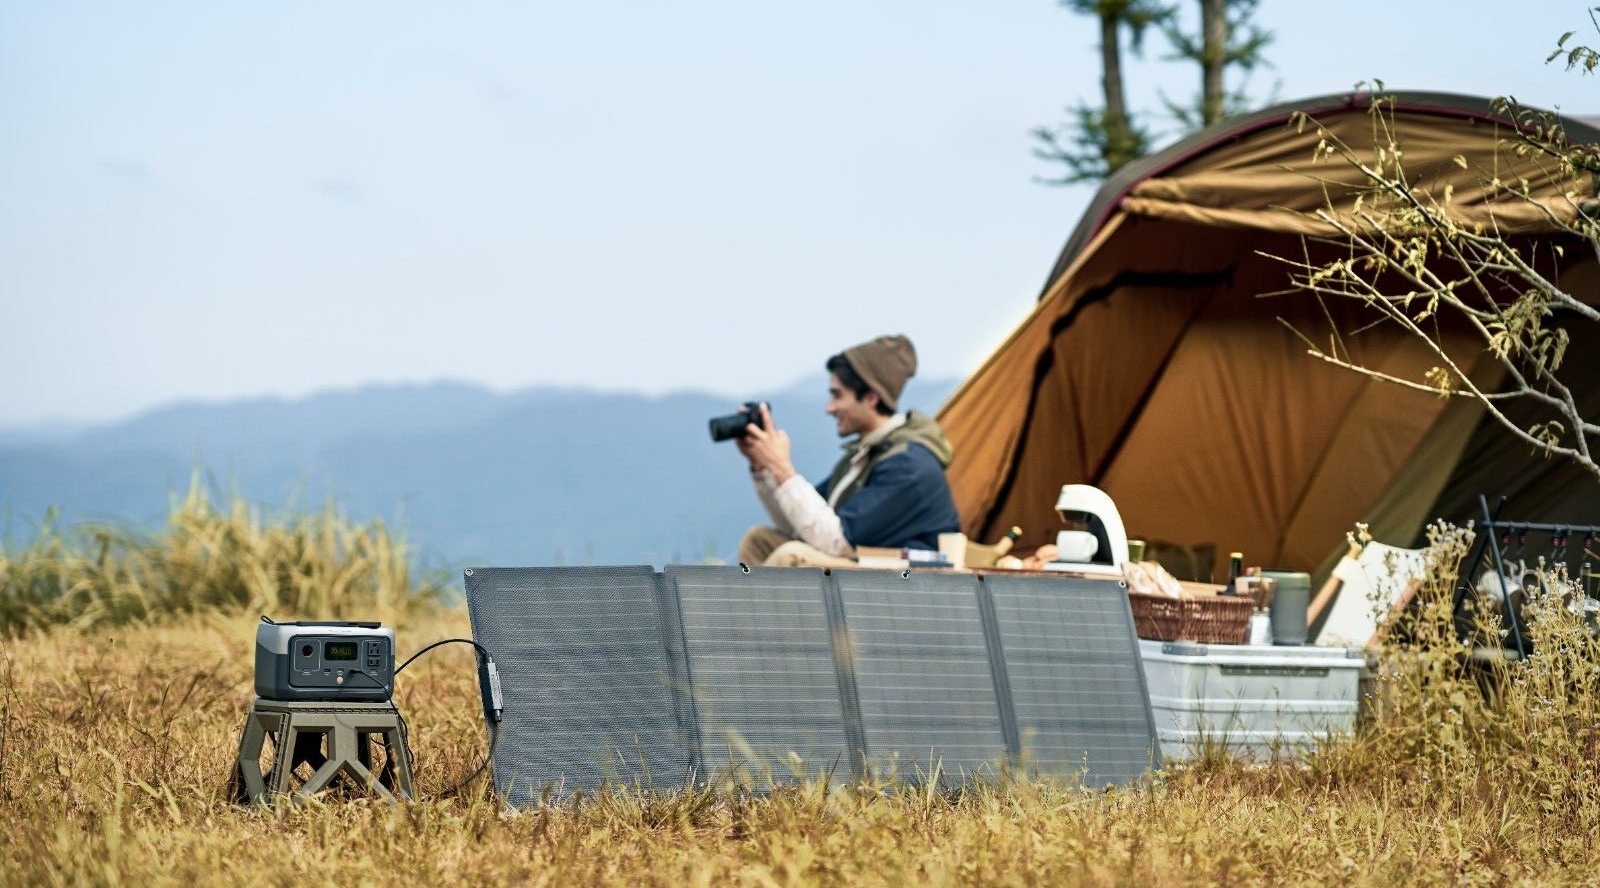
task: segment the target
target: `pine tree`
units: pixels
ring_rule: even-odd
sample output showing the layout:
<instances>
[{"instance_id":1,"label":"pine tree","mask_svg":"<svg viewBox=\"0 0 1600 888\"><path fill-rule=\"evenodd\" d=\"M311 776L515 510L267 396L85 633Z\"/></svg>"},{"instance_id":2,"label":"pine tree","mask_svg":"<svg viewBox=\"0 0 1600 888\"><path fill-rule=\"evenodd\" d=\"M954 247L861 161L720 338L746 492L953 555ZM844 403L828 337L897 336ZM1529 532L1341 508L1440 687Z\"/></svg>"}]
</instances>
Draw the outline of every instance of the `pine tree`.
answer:
<instances>
[{"instance_id":1,"label":"pine tree","mask_svg":"<svg viewBox=\"0 0 1600 888\"><path fill-rule=\"evenodd\" d=\"M1248 109L1248 98L1243 88L1230 91L1225 87L1225 75L1231 70L1237 70L1247 75L1266 62L1261 51L1272 41L1272 35L1251 23L1250 19L1256 10L1258 0L1199 0L1201 17L1199 35L1184 32L1171 18L1162 24L1162 32L1174 50L1168 58L1192 61L1201 67L1201 90L1197 101L1190 106L1166 100L1167 111L1187 129L1199 129Z\"/></svg>"},{"instance_id":2,"label":"pine tree","mask_svg":"<svg viewBox=\"0 0 1600 888\"><path fill-rule=\"evenodd\" d=\"M1078 13L1097 17L1099 25L1104 105L1097 108L1081 102L1069 109L1071 120L1057 128L1037 126L1032 133L1043 144L1035 147L1035 156L1066 165L1066 173L1051 184L1065 184L1102 179L1148 151L1149 133L1130 113L1125 96L1122 67L1122 42L1124 31L1128 34L1130 50L1136 55L1141 53L1145 30L1168 19L1174 10L1151 0L1062 0L1062 5Z\"/></svg>"},{"instance_id":3,"label":"pine tree","mask_svg":"<svg viewBox=\"0 0 1600 888\"><path fill-rule=\"evenodd\" d=\"M1187 129L1197 129L1245 109L1247 100L1242 88L1229 93L1224 78L1231 69L1247 73L1266 63L1261 52L1272 36L1249 22L1259 0L1199 0L1200 33L1191 35L1178 25L1176 6L1163 5L1153 0L1062 0L1062 5L1079 14L1094 16L1098 20L1104 105L1093 106L1081 101L1068 109L1069 121L1056 127L1035 127L1035 156L1066 167L1061 177L1041 180L1055 185L1101 180L1149 151L1152 133L1129 107L1125 95L1122 48L1125 33L1129 50L1136 56L1142 53L1144 32L1154 25L1173 47L1171 58L1194 61L1201 69L1201 92L1191 107L1164 99L1168 113Z\"/></svg>"}]
</instances>

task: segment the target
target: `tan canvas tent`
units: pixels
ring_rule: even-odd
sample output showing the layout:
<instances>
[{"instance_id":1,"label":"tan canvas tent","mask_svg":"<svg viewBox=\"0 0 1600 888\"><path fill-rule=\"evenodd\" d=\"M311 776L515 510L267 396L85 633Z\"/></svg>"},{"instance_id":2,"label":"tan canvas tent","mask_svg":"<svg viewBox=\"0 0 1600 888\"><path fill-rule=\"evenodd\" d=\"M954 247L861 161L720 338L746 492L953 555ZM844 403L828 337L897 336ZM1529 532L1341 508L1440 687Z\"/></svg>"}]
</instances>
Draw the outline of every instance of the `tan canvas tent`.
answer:
<instances>
[{"instance_id":1,"label":"tan canvas tent","mask_svg":"<svg viewBox=\"0 0 1600 888\"><path fill-rule=\"evenodd\" d=\"M1371 148L1374 128L1367 95L1322 96L1279 106L1208 128L1120 171L1103 186L1065 247L1034 310L948 401L938 417L956 447L950 478L968 536L991 540L1012 524L1024 527L1023 545L1047 542L1061 525L1053 506L1063 483L1092 483L1114 497L1131 537L1245 553L1247 563L1315 571L1330 569L1353 522L1368 521L1380 541L1413 545L1436 516L1463 522L1476 514L1478 494L1509 497L1508 508L1531 520L1600 522L1600 485L1567 462L1543 459L1485 420L1482 409L1464 399L1440 399L1326 364L1310 356L1290 327L1325 336L1330 325L1361 332L1345 340L1355 360L1418 381L1437 361L1391 326L1370 326L1362 308L1288 292L1290 268L1277 257L1332 256L1335 247L1305 238L1322 232L1307 213L1350 198L1356 173L1341 162L1313 163L1316 129L1292 125L1292 113L1303 110L1355 148ZM1510 126L1482 98L1418 93L1396 95L1392 122L1413 181L1439 194L1448 185L1461 215L1492 223L1523 243L1552 240L1554 227L1536 206L1485 199L1481 171L1538 178L1535 169L1509 149ZM1549 259L1566 287L1594 301L1600 279L1591 260ZM1498 372L1473 339L1446 328L1451 352L1488 379ZM1574 341L1569 362L1600 370L1600 331L1583 330L1589 341ZM1600 415L1599 371L1582 394L1591 417ZM1568 133L1583 142L1600 142L1600 130L1568 119ZM1553 191L1541 195L1557 213L1568 203Z\"/></svg>"}]
</instances>

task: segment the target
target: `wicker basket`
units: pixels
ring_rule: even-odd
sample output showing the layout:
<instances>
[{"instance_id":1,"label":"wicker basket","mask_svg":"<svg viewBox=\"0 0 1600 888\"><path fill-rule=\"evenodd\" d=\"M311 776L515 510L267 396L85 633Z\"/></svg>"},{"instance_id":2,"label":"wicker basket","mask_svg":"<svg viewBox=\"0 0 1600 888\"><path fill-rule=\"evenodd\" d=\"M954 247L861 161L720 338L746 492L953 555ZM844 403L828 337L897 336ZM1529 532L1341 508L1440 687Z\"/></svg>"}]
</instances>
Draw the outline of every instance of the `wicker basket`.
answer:
<instances>
[{"instance_id":1,"label":"wicker basket","mask_svg":"<svg viewBox=\"0 0 1600 888\"><path fill-rule=\"evenodd\" d=\"M1140 638L1167 641L1181 640L1218 644L1242 644L1248 636L1250 616L1254 608L1254 598L1246 596L1187 596L1179 598L1130 591L1129 597L1136 633Z\"/></svg>"}]
</instances>

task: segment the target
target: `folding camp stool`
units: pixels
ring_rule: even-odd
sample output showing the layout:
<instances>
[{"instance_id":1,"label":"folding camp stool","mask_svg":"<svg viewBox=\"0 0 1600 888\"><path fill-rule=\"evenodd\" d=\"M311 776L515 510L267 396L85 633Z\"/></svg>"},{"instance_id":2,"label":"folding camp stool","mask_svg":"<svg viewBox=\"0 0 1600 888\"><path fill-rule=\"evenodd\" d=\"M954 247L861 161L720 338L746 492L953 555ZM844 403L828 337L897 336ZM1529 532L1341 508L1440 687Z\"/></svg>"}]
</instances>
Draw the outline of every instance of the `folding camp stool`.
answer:
<instances>
[{"instance_id":1,"label":"folding camp stool","mask_svg":"<svg viewBox=\"0 0 1600 888\"><path fill-rule=\"evenodd\" d=\"M270 793L292 795L296 800L305 799L327 787L343 772L357 785L391 802L414 797L411 768L402 718L393 703L342 703L274 701L257 698L243 728L235 770L229 787L236 802L264 802ZM372 749L374 737L384 745L384 764L376 775L372 769ZM270 768L263 774L260 758L266 737L272 737L274 754ZM315 773L291 791L291 777L302 763L310 766Z\"/></svg>"}]
</instances>

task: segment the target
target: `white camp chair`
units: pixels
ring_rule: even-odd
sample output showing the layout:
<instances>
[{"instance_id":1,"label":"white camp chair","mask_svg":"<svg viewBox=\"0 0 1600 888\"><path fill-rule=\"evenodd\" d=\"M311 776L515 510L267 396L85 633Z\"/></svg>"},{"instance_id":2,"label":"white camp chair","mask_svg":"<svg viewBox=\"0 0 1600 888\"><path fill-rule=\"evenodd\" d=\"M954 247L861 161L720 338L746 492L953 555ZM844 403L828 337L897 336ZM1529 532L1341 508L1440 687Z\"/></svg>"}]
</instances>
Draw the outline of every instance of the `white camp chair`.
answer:
<instances>
[{"instance_id":1,"label":"white camp chair","mask_svg":"<svg viewBox=\"0 0 1600 888\"><path fill-rule=\"evenodd\" d=\"M1404 549L1369 540L1360 545L1352 540L1352 551L1341 558L1312 608L1313 622L1332 597L1332 606L1314 643L1323 646L1365 647L1373 640L1383 619L1406 601L1408 591L1423 576L1424 568L1421 550Z\"/></svg>"}]
</instances>

